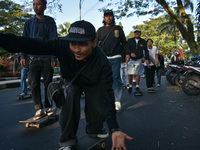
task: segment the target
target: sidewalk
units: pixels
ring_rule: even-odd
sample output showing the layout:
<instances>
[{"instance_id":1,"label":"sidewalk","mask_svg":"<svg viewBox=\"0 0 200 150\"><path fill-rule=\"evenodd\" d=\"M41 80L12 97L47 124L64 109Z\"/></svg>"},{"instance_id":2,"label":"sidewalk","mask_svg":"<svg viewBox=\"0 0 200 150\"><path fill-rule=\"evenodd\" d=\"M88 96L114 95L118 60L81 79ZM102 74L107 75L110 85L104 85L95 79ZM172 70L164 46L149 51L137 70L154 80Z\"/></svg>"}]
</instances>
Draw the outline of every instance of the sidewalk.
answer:
<instances>
[{"instance_id":1,"label":"sidewalk","mask_svg":"<svg viewBox=\"0 0 200 150\"><path fill-rule=\"evenodd\" d=\"M13 88L20 87L20 83L21 79L15 79L13 80L8 80L0 81L0 90L8 88ZM57 75L53 76L53 81L58 81L60 79L60 75ZM43 77L41 77L41 81L43 81ZM27 81L28 83L28 78Z\"/></svg>"}]
</instances>

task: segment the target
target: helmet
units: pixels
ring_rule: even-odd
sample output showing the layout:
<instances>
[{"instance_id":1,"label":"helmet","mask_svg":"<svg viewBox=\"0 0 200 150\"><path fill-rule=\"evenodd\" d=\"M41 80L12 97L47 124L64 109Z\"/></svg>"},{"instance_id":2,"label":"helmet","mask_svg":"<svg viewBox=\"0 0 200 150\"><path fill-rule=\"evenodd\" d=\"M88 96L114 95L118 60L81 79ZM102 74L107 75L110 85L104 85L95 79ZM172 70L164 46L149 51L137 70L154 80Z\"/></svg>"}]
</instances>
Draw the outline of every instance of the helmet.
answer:
<instances>
[{"instance_id":1,"label":"helmet","mask_svg":"<svg viewBox=\"0 0 200 150\"><path fill-rule=\"evenodd\" d=\"M174 55L179 56L180 54L177 50L176 52L175 50Z\"/></svg>"}]
</instances>

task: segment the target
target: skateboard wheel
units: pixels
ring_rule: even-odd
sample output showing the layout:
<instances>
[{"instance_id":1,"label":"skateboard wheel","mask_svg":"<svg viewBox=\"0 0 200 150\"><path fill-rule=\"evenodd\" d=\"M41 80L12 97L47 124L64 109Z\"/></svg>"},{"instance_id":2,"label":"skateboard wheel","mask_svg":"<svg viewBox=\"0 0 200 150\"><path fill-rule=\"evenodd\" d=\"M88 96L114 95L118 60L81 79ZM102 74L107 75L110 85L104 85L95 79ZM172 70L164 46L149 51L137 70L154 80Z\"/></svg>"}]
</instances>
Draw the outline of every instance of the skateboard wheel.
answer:
<instances>
[{"instance_id":1,"label":"skateboard wheel","mask_svg":"<svg viewBox=\"0 0 200 150\"><path fill-rule=\"evenodd\" d=\"M30 127L30 123L26 123L25 125L27 129L28 128Z\"/></svg>"},{"instance_id":2,"label":"skateboard wheel","mask_svg":"<svg viewBox=\"0 0 200 150\"><path fill-rule=\"evenodd\" d=\"M38 124L37 123L36 128L40 128L40 124Z\"/></svg>"},{"instance_id":3,"label":"skateboard wheel","mask_svg":"<svg viewBox=\"0 0 200 150\"><path fill-rule=\"evenodd\" d=\"M101 142L103 143L100 143L101 148L104 149L106 147L106 143L105 142Z\"/></svg>"}]
</instances>

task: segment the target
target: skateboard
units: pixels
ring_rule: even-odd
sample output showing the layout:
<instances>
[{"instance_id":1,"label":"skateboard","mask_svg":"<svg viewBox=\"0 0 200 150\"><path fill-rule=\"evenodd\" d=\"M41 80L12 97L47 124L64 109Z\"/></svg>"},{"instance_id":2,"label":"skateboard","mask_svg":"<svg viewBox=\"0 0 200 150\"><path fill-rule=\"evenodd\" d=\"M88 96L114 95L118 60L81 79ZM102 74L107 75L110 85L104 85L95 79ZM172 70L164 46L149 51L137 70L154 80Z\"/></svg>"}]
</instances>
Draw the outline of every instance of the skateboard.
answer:
<instances>
[{"instance_id":1,"label":"skateboard","mask_svg":"<svg viewBox=\"0 0 200 150\"><path fill-rule=\"evenodd\" d=\"M30 93L28 94L23 96L19 95L16 95L20 98L18 99L21 100L32 98L32 94Z\"/></svg>"},{"instance_id":2,"label":"skateboard","mask_svg":"<svg viewBox=\"0 0 200 150\"><path fill-rule=\"evenodd\" d=\"M75 150L81 150L79 149L84 150L100 149L105 149L106 145L106 142L103 140L106 140L101 138L95 137L91 137L87 135L84 135L82 136L77 139L79 141L76 143Z\"/></svg>"},{"instance_id":3,"label":"skateboard","mask_svg":"<svg viewBox=\"0 0 200 150\"><path fill-rule=\"evenodd\" d=\"M51 113L45 113L47 114L43 117L39 119L35 120L33 118L35 117L32 117L24 121L19 121L19 123L26 123L25 126L25 127L30 128L28 127L33 127L40 128L41 127L41 123L45 121L46 120L47 120L51 117L56 119L56 121L59 117L59 115L57 113L57 108L53 108Z\"/></svg>"}]
</instances>

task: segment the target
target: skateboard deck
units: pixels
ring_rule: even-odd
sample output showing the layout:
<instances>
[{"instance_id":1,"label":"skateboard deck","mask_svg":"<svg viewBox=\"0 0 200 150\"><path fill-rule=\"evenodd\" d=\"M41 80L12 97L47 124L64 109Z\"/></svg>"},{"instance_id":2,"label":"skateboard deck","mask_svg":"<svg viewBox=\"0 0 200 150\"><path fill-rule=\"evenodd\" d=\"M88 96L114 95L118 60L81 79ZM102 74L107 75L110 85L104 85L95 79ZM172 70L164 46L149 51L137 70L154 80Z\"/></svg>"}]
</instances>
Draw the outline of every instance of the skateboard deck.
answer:
<instances>
[{"instance_id":1,"label":"skateboard deck","mask_svg":"<svg viewBox=\"0 0 200 150\"><path fill-rule=\"evenodd\" d=\"M43 117L39 119L35 120L33 118L35 117L32 117L24 121L19 121L19 123L27 123L25 125L27 128L32 127L40 128L41 127L41 123L46 120L47 120L51 117L55 117L53 118L58 119L59 117L59 115L57 113L57 108L53 108L51 113L48 113Z\"/></svg>"},{"instance_id":2,"label":"skateboard deck","mask_svg":"<svg viewBox=\"0 0 200 150\"><path fill-rule=\"evenodd\" d=\"M19 100L22 100L32 98L32 94L30 93L28 94L23 96L17 95L19 98Z\"/></svg>"},{"instance_id":3,"label":"skateboard deck","mask_svg":"<svg viewBox=\"0 0 200 150\"><path fill-rule=\"evenodd\" d=\"M91 137L87 135L84 135L82 136L77 139L79 141L76 143L75 150L81 150L79 149L84 150L92 150L93 148L98 149L105 149L106 145L106 142L104 140L106 139L102 139L97 137Z\"/></svg>"}]
</instances>

